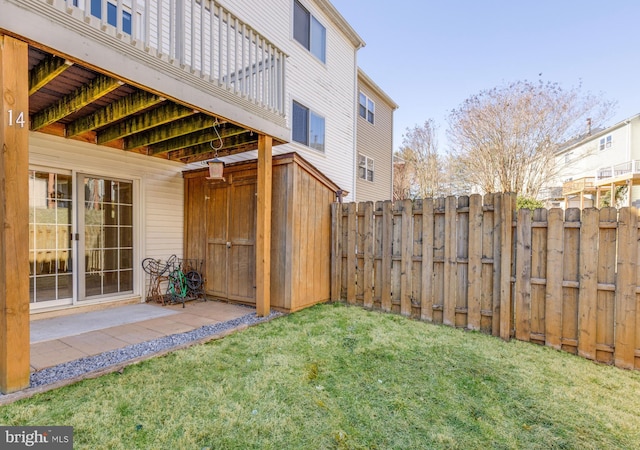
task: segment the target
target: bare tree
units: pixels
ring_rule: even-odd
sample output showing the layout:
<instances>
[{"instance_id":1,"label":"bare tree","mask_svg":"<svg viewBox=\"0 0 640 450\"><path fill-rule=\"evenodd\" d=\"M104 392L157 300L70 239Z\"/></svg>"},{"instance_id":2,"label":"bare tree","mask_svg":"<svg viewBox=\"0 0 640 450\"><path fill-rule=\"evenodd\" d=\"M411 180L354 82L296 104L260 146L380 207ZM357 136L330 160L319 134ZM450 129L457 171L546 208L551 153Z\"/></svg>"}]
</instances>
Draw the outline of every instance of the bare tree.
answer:
<instances>
[{"instance_id":1,"label":"bare tree","mask_svg":"<svg viewBox=\"0 0 640 450\"><path fill-rule=\"evenodd\" d=\"M402 157L400 153L396 152L393 156L393 201L411 198L411 191L413 176L413 172L412 168Z\"/></svg>"},{"instance_id":2,"label":"bare tree","mask_svg":"<svg viewBox=\"0 0 640 450\"><path fill-rule=\"evenodd\" d=\"M536 198L545 181L553 178L559 168L555 163L555 154L560 145L579 132L589 117L595 127L603 123L610 113L614 104L592 94L582 94L579 87L565 90L558 83L519 81L511 84L483 91L469 98L457 109L452 111L449 117L448 135L452 153L463 168L463 175L467 181L485 192L514 192L525 197Z\"/></svg>"},{"instance_id":3,"label":"bare tree","mask_svg":"<svg viewBox=\"0 0 640 450\"><path fill-rule=\"evenodd\" d=\"M444 173L444 180L443 184L446 195L456 195L454 196L469 195L474 191L473 186L467 179L465 175L465 167L460 160L449 153L444 155L443 161Z\"/></svg>"},{"instance_id":4,"label":"bare tree","mask_svg":"<svg viewBox=\"0 0 640 450\"><path fill-rule=\"evenodd\" d=\"M416 198L435 197L443 194L443 176L442 159L437 150L436 127L430 118L421 126L416 125L412 128L408 128L403 136L402 148L396 153L396 158L404 162L402 169L403 173L394 172L394 177L399 175L410 185L409 196Z\"/></svg>"}]
</instances>

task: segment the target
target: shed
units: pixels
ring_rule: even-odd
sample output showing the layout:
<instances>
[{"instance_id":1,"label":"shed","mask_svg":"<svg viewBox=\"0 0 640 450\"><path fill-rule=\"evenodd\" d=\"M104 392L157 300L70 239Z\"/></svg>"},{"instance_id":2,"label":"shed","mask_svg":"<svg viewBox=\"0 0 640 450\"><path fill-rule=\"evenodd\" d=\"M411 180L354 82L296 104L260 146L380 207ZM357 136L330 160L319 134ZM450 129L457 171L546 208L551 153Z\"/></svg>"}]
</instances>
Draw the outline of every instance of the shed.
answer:
<instances>
[{"instance_id":1,"label":"shed","mask_svg":"<svg viewBox=\"0 0 640 450\"><path fill-rule=\"evenodd\" d=\"M331 223L331 206L341 189L295 152L273 157L272 176L271 245L271 307L284 311L295 311L330 299ZM256 274L255 270L257 160L227 165L224 170L224 180L208 180L208 168L184 172L185 193L185 258L203 261L205 294L210 297L248 304L256 304Z\"/></svg>"}]
</instances>

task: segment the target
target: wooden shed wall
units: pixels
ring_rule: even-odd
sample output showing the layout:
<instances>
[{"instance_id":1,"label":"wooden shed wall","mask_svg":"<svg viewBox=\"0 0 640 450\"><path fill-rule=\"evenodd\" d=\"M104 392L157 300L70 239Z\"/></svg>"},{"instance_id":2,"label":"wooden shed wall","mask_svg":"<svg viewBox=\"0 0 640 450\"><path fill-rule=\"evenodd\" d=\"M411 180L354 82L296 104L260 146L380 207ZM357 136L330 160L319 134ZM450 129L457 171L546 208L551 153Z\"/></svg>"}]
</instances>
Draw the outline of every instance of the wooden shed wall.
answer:
<instances>
[{"instance_id":1,"label":"wooden shed wall","mask_svg":"<svg viewBox=\"0 0 640 450\"><path fill-rule=\"evenodd\" d=\"M294 207L292 227L294 239L292 277L292 310L298 309L330 299L331 229L331 206L336 194L316 180L312 175L299 165L294 165L293 202Z\"/></svg>"},{"instance_id":2,"label":"wooden shed wall","mask_svg":"<svg viewBox=\"0 0 640 450\"><path fill-rule=\"evenodd\" d=\"M273 163L271 260L271 306L278 309L293 311L330 299L331 205L339 188L298 155L288 154L275 157ZM207 209L205 198L211 195L208 187L212 182L206 179L208 172L204 170L185 173L185 258L205 260L206 276L209 280L222 280L219 264L211 260L212 256L207 256L207 242L211 240L212 230L206 230ZM246 177L256 167L256 161L225 167L226 188L231 188L234 178L241 174ZM231 208L247 208L247 201L237 205L230 205ZM232 272L225 276L234 276Z\"/></svg>"}]
</instances>

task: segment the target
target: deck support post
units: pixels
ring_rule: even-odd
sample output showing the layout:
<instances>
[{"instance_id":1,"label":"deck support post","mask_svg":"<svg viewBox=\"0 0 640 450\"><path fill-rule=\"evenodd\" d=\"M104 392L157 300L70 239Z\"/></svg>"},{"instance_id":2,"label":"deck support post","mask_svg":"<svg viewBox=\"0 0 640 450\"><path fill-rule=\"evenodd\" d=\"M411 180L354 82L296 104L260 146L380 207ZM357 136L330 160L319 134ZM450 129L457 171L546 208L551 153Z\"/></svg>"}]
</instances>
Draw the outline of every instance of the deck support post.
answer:
<instances>
[{"instance_id":1,"label":"deck support post","mask_svg":"<svg viewBox=\"0 0 640 450\"><path fill-rule=\"evenodd\" d=\"M0 157L0 362L0 391L4 393L14 392L28 387L30 375L29 270L29 226L28 143L29 133L28 74L28 44L6 35L0 35L0 142L2 146Z\"/></svg>"},{"instance_id":2,"label":"deck support post","mask_svg":"<svg viewBox=\"0 0 640 450\"><path fill-rule=\"evenodd\" d=\"M272 191L272 137L261 134L258 139L258 158L257 191L256 270L256 308L258 316L266 316L270 315L271 265L271 213Z\"/></svg>"}]
</instances>

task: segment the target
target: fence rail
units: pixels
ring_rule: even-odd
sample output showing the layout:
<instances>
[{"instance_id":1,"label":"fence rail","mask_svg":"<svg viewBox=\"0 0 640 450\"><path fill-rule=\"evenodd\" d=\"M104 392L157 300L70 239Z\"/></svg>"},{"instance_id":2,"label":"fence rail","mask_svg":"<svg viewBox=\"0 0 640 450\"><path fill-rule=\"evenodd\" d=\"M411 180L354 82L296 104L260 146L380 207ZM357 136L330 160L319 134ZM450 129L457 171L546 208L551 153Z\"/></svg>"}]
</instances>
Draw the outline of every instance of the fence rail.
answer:
<instances>
[{"instance_id":1,"label":"fence rail","mask_svg":"<svg viewBox=\"0 0 640 450\"><path fill-rule=\"evenodd\" d=\"M507 340L511 338L539 343L580 355L586 358L628 369L640 369L640 340L639 273L639 236L637 211L633 208L576 209L516 210L514 194L491 194L412 201L333 204L332 299L413 317L430 322L481 331Z\"/></svg>"}]
</instances>

